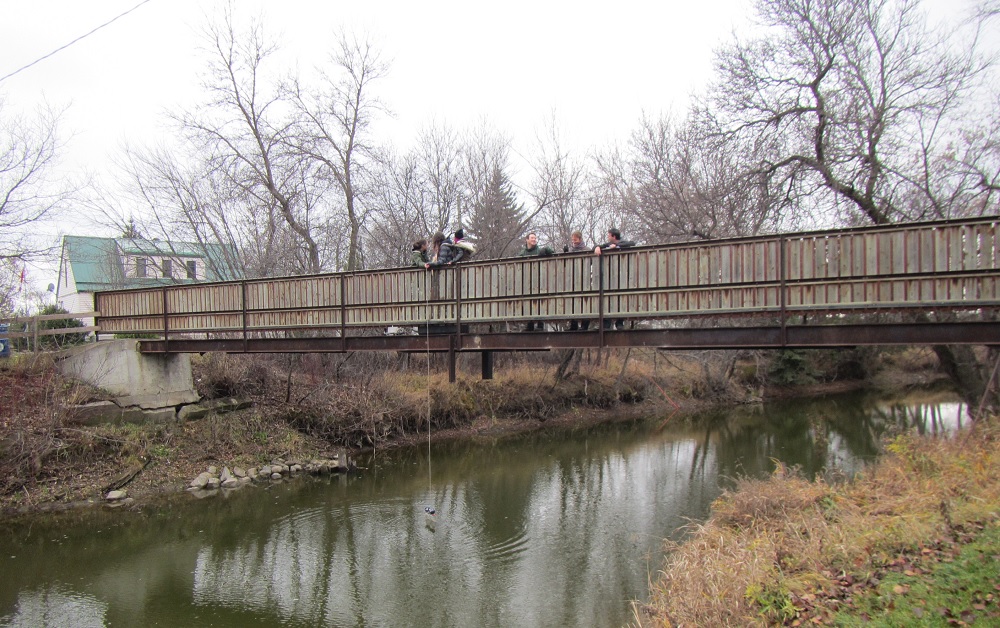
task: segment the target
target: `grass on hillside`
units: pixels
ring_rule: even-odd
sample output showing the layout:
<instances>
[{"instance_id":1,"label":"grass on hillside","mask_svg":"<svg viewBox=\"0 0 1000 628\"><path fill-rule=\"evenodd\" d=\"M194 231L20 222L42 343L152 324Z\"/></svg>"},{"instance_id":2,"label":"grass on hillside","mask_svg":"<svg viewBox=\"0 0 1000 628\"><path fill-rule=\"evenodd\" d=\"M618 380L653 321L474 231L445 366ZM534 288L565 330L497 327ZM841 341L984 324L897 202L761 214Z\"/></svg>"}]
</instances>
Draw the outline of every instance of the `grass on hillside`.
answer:
<instances>
[{"instance_id":1,"label":"grass on hillside","mask_svg":"<svg viewBox=\"0 0 1000 628\"><path fill-rule=\"evenodd\" d=\"M901 435L891 442L881 460L852 482L832 487L820 480L811 483L780 467L770 480L745 480L717 500L709 522L693 527L687 541L667 544L667 565L651 588L650 602L636 606L635 623L640 626L741 626L868 625L901 626L1000 625L1000 447L1000 428L994 419L950 439Z\"/></svg>"}]
</instances>

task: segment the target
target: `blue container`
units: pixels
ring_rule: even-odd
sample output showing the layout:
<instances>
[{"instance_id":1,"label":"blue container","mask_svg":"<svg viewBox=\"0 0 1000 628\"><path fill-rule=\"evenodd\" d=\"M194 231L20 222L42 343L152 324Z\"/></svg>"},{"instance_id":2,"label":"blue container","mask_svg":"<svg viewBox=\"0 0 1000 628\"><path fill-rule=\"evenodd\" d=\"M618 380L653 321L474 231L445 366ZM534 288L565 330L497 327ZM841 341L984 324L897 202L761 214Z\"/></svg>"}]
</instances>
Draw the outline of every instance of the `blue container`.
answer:
<instances>
[{"instance_id":1,"label":"blue container","mask_svg":"<svg viewBox=\"0 0 1000 628\"><path fill-rule=\"evenodd\" d=\"M7 333L9 329L9 325L7 324L0 323L0 358L5 358L10 356L10 351L9 338L7 338Z\"/></svg>"}]
</instances>

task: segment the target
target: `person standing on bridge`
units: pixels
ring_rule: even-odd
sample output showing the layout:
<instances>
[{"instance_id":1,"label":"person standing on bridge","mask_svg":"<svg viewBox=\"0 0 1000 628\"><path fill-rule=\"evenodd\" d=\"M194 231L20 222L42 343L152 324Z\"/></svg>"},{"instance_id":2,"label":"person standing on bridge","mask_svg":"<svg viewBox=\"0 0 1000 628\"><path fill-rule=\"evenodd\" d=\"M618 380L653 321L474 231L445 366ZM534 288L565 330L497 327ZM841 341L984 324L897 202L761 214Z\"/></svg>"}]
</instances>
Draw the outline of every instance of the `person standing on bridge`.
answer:
<instances>
[{"instance_id":1,"label":"person standing on bridge","mask_svg":"<svg viewBox=\"0 0 1000 628\"><path fill-rule=\"evenodd\" d=\"M591 248L584 242L583 235L580 230L576 230L571 233L569 244L563 246L563 253L573 253L590 252ZM589 329L590 320L570 320L568 330L575 331L581 329L585 331ZM589 269L587 269L585 281L589 281L590 277Z\"/></svg>"},{"instance_id":2,"label":"person standing on bridge","mask_svg":"<svg viewBox=\"0 0 1000 628\"><path fill-rule=\"evenodd\" d=\"M445 265L451 265L461 260L465 252L462 248L457 247L439 231L433 235L430 253L430 261L424 264L425 269L438 268Z\"/></svg>"},{"instance_id":3,"label":"person standing on bridge","mask_svg":"<svg viewBox=\"0 0 1000 628\"><path fill-rule=\"evenodd\" d=\"M620 232L617 228L611 227L607 233L607 242L606 242L595 247L594 252L597 255L601 255L602 251L629 248L635 246L636 242L629 240L623 240ZM624 319L616 319L614 322L614 328L620 330L624 330ZM605 319L604 329L611 329L610 321Z\"/></svg>"},{"instance_id":4,"label":"person standing on bridge","mask_svg":"<svg viewBox=\"0 0 1000 628\"><path fill-rule=\"evenodd\" d=\"M452 243L456 251L457 256L454 262L458 262L464 259L470 258L476 253L476 248L474 244L465 238L464 233L464 229L460 228L453 233Z\"/></svg>"},{"instance_id":5,"label":"person standing on bridge","mask_svg":"<svg viewBox=\"0 0 1000 628\"><path fill-rule=\"evenodd\" d=\"M525 240L525 244L518 253L518 257L550 256L554 254L554 250L549 245L541 246L538 245L538 239L536 233L532 232L527 235Z\"/></svg>"},{"instance_id":6,"label":"person standing on bridge","mask_svg":"<svg viewBox=\"0 0 1000 628\"><path fill-rule=\"evenodd\" d=\"M535 257L550 256L554 254L554 250L548 246L539 246L538 243L537 233L531 232L526 236L524 245L518 253L518 257ZM545 326L543 321L531 321L526 324L526 331L541 331L545 331Z\"/></svg>"},{"instance_id":7,"label":"person standing on bridge","mask_svg":"<svg viewBox=\"0 0 1000 628\"><path fill-rule=\"evenodd\" d=\"M595 247L593 252L598 255L602 254L602 250L613 250L634 247L636 243L630 240L622 240L621 232L616 228L613 227L608 230L607 235L608 241Z\"/></svg>"},{"instance_id":8,"label":"person standing on bridge","mask_svg":"<svg viewBox=\"0 0 1000 628\"><path fill-rule=\"evenodd\" d=\"M426 239L421 239L414 242L412 246L412 251L410 260L411 266L420 267L424 267L429 261L427 252L428 248L428 244Z\"/></svg>"},{"instance_id":9,"label":"person standing on bridge","mask_svg":"<svg viewBox=\"0 0 1000 628\"><path fill-rule=\"evenodd\" d=\"M584 242L582 232L578 230L576 230L571 233L569 244L563 247L563 253L569 253L588 252L592 249Z\"/></svg>"}]
</instances>

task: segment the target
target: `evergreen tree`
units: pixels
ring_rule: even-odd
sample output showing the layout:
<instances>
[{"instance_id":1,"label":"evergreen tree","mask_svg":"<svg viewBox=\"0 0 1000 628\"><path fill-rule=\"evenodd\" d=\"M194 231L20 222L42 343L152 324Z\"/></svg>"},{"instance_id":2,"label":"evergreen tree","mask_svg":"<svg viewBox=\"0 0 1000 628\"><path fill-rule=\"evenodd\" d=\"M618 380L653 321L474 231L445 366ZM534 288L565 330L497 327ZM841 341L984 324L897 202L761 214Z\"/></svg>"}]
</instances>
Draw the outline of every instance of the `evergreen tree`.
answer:
<instances>
[{"instance_id":1,"label":"evergreen tree","mask_svg":"<svg viewBox=\"0 0 1000 628\"><path fill-rule=\"evenodd\" d=\"M525 233L527 222L523 203L519 203L510 180L499 166L494 166L491 171L483 189L474 192L467 223L467 230L477 241L477 257L488 258L508 257L515 254Z\"/></svg>"}]
</instances>

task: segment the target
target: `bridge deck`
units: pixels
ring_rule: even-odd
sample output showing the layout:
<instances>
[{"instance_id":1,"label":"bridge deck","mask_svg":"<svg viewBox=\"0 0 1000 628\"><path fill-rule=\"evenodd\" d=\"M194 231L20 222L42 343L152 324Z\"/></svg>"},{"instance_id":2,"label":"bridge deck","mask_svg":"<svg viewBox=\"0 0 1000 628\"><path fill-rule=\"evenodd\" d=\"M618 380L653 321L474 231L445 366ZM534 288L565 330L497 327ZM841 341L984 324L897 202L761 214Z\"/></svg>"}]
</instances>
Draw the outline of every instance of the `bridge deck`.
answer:
<instances>
[{"instance_id":1,"label":"bridge deck","mask_svg":"<svg viewBox=\"0 0 1000 628\"><path fill-rule=\"evenodd\" d=\"M142 342L143 351L238 351L473 350L608 346L824 346L875 342L999 342L998 324L982 320L984 313L1000 307L1000 218L984 218L639 247L605 255L580 254L478 261L432 271L406 268L101 292L94 297L101 333L160 334L165 340ZM876 328L849 325L858 315L891 312L954 313L953 322ZM512 334L526 320L565 323L571 320L593 320L592 331L561 334ZM766 321L757 327L677 329L677 322L706 317ZM448 325L455 333L437 337L379 335L389 326L424 329ZM647 329L624 332L604 332L602 322L616 319L640 320ZM820 314L828 325L809 327L795 324L805 315L814 322Z\"/></svg>"}]
</instances>

